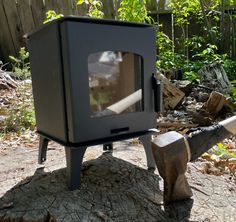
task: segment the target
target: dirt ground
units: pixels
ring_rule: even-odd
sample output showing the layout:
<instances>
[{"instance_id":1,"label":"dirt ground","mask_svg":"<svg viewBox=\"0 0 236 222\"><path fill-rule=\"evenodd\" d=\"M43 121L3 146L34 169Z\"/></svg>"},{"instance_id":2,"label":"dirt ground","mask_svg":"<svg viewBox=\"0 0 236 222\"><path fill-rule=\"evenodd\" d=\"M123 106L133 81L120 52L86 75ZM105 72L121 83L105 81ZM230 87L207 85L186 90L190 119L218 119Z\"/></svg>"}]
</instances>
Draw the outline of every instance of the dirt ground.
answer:
<instances>
[{"instance_id":1,"label":"dirt ground","mask_svg":"<svg viewBox=\"0 0 236 222\"><path fill-rule=\"evenodd\" d=\"M109 222L142 221L152 222L159 221L174 221L211 222L215 221L220 222L236 222L236 216L235 212L236 206L236 182L227 174L219 176L209 175L202 173L203 162L199 161L193 163L189 163L187 175L190 184L194 194L192 198L188 200L179 202L168 206L163 206L163 182L156 170L153 174L146 170L146 159L143 147L134 140L115 142L113 152L102 152L102 146L89 147L86 152L84 159L82 177L82 185L80 190L69 191L66 185L64 148L54 143L50 143L47 158L45 165L37 165L37 147L31 148L18 147L8 152L1 153L0 162L0 221L30 222L43 221L105 221Z\"/></svg>"}]
</instances>

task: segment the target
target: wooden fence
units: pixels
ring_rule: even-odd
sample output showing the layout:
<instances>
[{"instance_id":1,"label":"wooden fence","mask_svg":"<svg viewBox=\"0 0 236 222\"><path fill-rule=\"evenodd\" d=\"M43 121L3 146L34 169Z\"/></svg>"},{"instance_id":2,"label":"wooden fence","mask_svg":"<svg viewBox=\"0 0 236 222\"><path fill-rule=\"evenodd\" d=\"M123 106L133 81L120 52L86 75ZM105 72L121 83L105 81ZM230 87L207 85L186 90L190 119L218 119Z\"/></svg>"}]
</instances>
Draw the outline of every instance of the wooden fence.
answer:
<instances>
[{"instance_id":1,"label":"wooden fence","mask_svg":"<svg viewBox=\"0 0 236 222\"><path fill-rule=\"evenodd\" d=\"M79 6L76 5L76 0L0 0L0 60L7 62L9 55L15 56L18 54L20 47L25 46L25 40L23 36L37 27L42 24L45 19L45 15L48 10L53 10L57 13L61 13L65 15L86 15L87 9L85 5ZM152 13L153 17L159 21L163 25L161 29L170 37L175 39L180 37L182 34L182 30L172 26L173 23L171 13L167 11L165 7L167 0L159 0L158 4L156 0L152 0L147 4L148 11ZM224 44L222 50L236 59L236 37L235 39L236 27L235 20L233 22L226 19L225 23L225 32L226 34ZM115 18L117 6L119 0L102 0L103 4L103 11L105 15L105 18ZM186 31L187 36L198 35L202 28L195 22L191 22Z\"/></svg>"},{"instance_id":2,"label":"wooden fence","mask_svg":"<svg viewBox=\"0 0 236 222\"><path fill-rule=\"evenodd\" d=\"M86 5L76 6L76 0L0 0L0 58L3 62L7 62L9 55L15 56L18 54L20 47L25 46L25 40L23 36L27 33L32 31L36 27L42 24L45 19L45 15L48 10L53 10L57 13L60 13L66 15L79 15L81 16L86 15L87 11ZM102 0L103 4L103 11L106 18L114 18L116 14L116 9L119 3L119 0ZM157 6L156 0L153 0L148 3L148 8L152 13L157 11ZM160 0L163 6L166 0Z\"/></svg>"},{"instance_id":3,"label":"wooden fence","mask_svg":"<svg viewBox=\"0 0 236 222\"><path fill-rule=\"evenodd\" d=\"M87 10L85 5L77 6L75 0L0 0L0 60L7 61L9 55L17 55L19 51L20 47L25 46L25 40L23 36L27 33L31 31L36 27L42 24L45 19L45 15L48 10L53 10L57 12L66 15L86 15ZM105 14L106 18L110 18L114 17L114 5L112 0L103 0L103 4L104 6L103 10Z\"/></svg>"}]
</instances>

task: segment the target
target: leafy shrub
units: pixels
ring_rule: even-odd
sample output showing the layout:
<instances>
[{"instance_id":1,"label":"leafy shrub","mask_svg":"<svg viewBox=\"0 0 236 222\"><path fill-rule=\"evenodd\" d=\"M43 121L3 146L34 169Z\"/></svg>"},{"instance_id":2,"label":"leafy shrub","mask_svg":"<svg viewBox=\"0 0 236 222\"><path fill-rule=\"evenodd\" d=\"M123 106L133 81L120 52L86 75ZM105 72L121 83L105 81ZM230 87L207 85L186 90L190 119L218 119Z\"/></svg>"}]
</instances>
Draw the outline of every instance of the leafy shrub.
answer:
<instances>
[{"instance_id":1,"label":"leafy shrub","mask_svg":"<svg viewBox=\"0 0 236 222\"><path fill-rule=\"evenodd\" d=\"M5 133L10 132L19 132L23 131L27 129L34 129L35 125L35 119L34 112L32 108L29 104L25 104L21 106L16 110L12 110L9 115L4 121L4 124L5 126L3 130Z\"/></svg>"},{"instance_id":2,"label":"leafy shrub","mask_svg":"<svg viewBox=\"0 0 236 222\"><path fill-rule=\"evenodd\" d=\"M236 154L229 149L227 144L222 143L218 143L217 142L216 147L215 149L211 149L214 151L215 155L220 156L224 155L228 155L234 158L236 158Z\"/></svg>"},{"instance_id":3,"label":"leafy shrub","mask_svg":"<svg viewBox=\"0 0 236 222\"><path fill-rule=\"evenodd\" d=\"M120 6L118 10L118 19L120 20L127 21L142 22L146 22L151 23L152 21L151 17L147 15L149 14L148 13L146 7L147 0L123 0L120 2Z\"/></svg>"},{"instance_id":4,"label":"leafy shrub","mask_svg":"<svg viewBox=\"0 0 236 222\"><path fill-rule=\"evenodd\" d=\"M77 0L77 5L81 5L84 4L88 5L89 9L88 10L88 16L98 18L102 18L104 17L104 13L102 11L103 4L102 3L100 0Z\"/></svg>"},{"instance_id":5,"label":"leafy shrub","mask_svg":"<svg viewBox=\"0 0 236 222\"><path fill-rule=\"evenodd\" d=\"M30 71L29 56L29 52L26 51L25 47L24 47L20 48L20 49L18 58L11 56L9 56L9 57L12 62L12 69L14 77L21 79L26 79L30 77Z\"/></svg>"},{"instance_id":6,"label":"leafy shrub","mask_svg":"<svg viewBox=\"0 0 236 222\"><path fill-rule=\"evenodd\" d=\"M46 12L46 18L43 23L44 24L45 24L56 19L60 18L64 16L63 14L57 14L54 10L50 10Z\"/></svg>"},{"instance_id":7,"label":"leafy shrub","mask_svg":"<svg viewBox=\"0 0 236 222\"><path fill-rule=\"evenodd\" d=\"M173 69L177 69L182 68L183 62L184 64L185 59L184 55L180 54L174 52L173 47L173 41L166 35L162 32L161 31L157 32L157 37L156 44L159 52L158 57L157 63L156 64L157 68L164 69L164 70Z\"/></svg>"},{"instance_id":8,"label":"leafy shrub","mask_svg":"<svg viewBox=\"0 0 236 222\"><path fill-rule=\"evenodd\" d=\"M29 84L23 83L25 84L20 84L19 88L18 88L16 93L16 97L10 99L11 107L11 109L5 110L6 119L4 120L0 126L1 131L5 133L11 132L15 132L19 133L27 129L34 129L35 125L35 116L34 111L33 100L31 92L31 84Z\"/></svg>"},{"instance_id":9,"label":"leafy shrub","mask_svg":"<svg viewBox=\"0 0 236 222\"><path fill-rule=\"evenodd\" d=\"M223 61L225 59L226 55L221 55L217 54L217 51L218 49L216 45L207 44L206 48L204 49L199 53L193 55L192 57L193 61L196 60L194 61L199 61L204 64L209 64L216 60L220 60Z\"/></svg>"},{"instance_id":10,"label":"leafy shrub","mask_svg":"<svg viewBox=\"0 0 236 222\"><path fill-rule=\"evenodd\" d=\"M236 88L234 87L231 88L230 96L234 104L236 105ZM236 81L234 81L235 82L236 84Z\"/></svg>"},{"instance_id":11,"label":"leafy shrub","mask_svg":"<svg viewBox=\"0 0 236 222\"><path fill-rule=\"evenodd\" d=\"M236 61L231 59L225 59L224 62L224 68L226 72L229 79L229 80L234 81L232 80L236 80Z\"/></svg>"}]
</instances>

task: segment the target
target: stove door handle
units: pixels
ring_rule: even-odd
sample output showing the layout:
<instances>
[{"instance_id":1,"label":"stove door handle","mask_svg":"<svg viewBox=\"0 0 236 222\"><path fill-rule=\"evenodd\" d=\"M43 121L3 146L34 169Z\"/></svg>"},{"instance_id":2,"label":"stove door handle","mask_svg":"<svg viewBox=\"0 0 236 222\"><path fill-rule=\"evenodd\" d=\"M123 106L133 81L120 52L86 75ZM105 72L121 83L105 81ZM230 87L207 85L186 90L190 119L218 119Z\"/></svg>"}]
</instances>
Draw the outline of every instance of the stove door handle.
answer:
<instances>
[{"instance_id":1,"label":"stove door handle","mask_svg":"<svg viewBox=\"0 0 236 222\"><path fill-rule=\"evenodd\" d=\"M154 97L154 111L157 112L157 113L162 111L163 97L163 93L162 95L163 91L162 88L163 88L162 84L155 76L155 74L153 74L152 77L152 86Z\"/></svg>"}]
</instances>

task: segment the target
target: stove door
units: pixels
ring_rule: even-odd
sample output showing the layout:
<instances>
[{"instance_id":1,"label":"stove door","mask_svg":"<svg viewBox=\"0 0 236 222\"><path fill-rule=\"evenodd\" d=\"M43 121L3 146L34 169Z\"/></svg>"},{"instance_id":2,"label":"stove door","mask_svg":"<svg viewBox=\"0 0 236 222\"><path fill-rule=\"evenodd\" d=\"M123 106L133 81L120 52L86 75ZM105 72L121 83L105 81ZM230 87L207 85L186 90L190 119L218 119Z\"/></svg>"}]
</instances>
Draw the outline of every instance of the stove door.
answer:
<instances>
[{"instance_id":1,"label":"stove door","mask_svg":"<svg viewBox=\"0 0 236 222\"><path fill-rule=\"evenodd\" d=\"M88 67L89 89L90 111L90 116L93 118L126 113L143 112L142 78L143 69L142 64L142 57L138 55L129 52L115 51L105 51L101 52L93 53L88 56Z\"/></svg>"}]
</instances>

